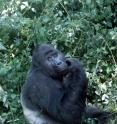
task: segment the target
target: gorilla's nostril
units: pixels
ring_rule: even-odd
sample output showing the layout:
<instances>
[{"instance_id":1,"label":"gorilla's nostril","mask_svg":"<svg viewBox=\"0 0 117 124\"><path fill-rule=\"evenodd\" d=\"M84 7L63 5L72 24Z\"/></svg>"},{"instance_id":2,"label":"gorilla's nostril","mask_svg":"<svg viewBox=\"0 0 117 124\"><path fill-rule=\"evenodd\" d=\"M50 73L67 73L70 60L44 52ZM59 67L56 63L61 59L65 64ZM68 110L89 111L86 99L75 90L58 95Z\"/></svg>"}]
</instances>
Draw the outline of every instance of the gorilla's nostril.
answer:
<instances>
[{"instance_id":1,"label":"gorilla's nostril","mask_svg":"<svg viewBox=\"0 0 117 124\"><path fill-rule=\"evenodd\" d=\"M58 62L57 61L57 65L61 65L62 63L62 61Z\"/></svg>"}]
</instances>

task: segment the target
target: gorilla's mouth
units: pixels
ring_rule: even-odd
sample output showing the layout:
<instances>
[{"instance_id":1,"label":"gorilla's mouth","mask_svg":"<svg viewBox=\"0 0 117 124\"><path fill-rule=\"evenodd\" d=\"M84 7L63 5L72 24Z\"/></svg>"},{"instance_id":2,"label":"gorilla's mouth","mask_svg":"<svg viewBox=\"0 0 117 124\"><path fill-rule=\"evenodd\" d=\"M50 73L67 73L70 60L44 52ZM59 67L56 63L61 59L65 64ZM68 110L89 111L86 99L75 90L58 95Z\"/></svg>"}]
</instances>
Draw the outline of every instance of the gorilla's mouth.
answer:
<instances>
[{"instance_id":1,"label":"gorilla's mouth","mask_svg":"<svg viewBox=\"0 0 117 124\"><path fill-rule=\"evenodd\" d=\"M65 64L59 67L55 68L55 73L56 71L58 75L66 75L68 71L68 67L66 63Z\"/></svg>"},{"instance_id":2,"label":"gorilla's mouth","mask_svg":"<svg viewBox=\"0 0 117 124\"><path fill-rule=\"evenodd\" d=\"M56 68L56 70L59 74L60 73L61 73L67 70L67 69L66 65L65 67L62 67L58 68L60 67Z\"/></svg>"},{"instance_id":3,"label":"gorilla's mouth","mask_svg":"<svg viewBox=\"0 0 117 124\"><path fill-rule=\"evenodd\" d=\"M72 65L70 60L68 59L66 59L64 63L65 64L61 64L63 65L57 67L56 70L57 73L61 75L67 75L68 71L70 66Z\"/></svg>"}]
</instances>

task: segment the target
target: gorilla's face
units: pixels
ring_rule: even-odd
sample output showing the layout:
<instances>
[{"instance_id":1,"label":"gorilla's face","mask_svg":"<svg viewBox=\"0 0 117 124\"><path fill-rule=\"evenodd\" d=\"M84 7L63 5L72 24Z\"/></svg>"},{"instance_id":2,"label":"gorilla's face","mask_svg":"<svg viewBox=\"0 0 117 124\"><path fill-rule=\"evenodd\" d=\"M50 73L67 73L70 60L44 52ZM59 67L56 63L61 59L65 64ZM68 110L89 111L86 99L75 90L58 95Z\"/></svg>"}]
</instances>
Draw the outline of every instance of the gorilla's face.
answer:
<instances>
[{"instance_id":1,"label":"gorilla's face","mask_svg":"<svg viewBox=\"0 0 117 124\"><path fill-rule=\"evenodd\" d=\"M46 55L45 62L45 66L50 69L54 70L55 73L60 74L64 74L67 68L67 66L64 55L58 51L53 50L55 51L51 51Z\"/></svg>"},{"instance_id":2,"label":"gorilla's face","mask_svg":"<svg viewBox=\"0 0 117 124\"><path fill-rule=\"evenodd\" d=\"M59 77L65 75L67 72L67 65L65 57L61 52L55 49L54 48L47 45L42 45L40 46L39 46L34 54L37 53L39 53L35 56L33 55L34 57L32 58L36 57L35 60L38 61L38 66L42 68L41 69L49 75L55 77Z\"/></svg>"}]
</instances>

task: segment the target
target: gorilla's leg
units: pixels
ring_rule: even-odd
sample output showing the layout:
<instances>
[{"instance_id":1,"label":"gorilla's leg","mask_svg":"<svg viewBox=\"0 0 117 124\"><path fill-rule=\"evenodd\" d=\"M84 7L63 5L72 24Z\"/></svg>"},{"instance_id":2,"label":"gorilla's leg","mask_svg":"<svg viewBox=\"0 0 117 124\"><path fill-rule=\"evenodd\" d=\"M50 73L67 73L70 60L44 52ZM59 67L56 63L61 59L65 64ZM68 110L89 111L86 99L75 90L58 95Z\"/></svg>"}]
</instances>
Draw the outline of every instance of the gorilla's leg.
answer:
<instances>
[{"instance_id":1,"label":"gorilla's leg","mask_svg":"<svg viewBox=\"0 0 117 124\"><path fill-rule=\"evenodd\" d=\"M22 100L21 99L21 103L23 108L23 113L26 120L26 124L61 124L57 122L52 119L44 114L43 114L41 110L39 111L34 111L30 109L27 108Z\"/></svg>"},{"instance_id":2,"label":"gorilla's leg","mask_svg":"<svg viewBox=\"0 0 117 124\"><path fill-rule=\"evenodd\" d=\"M35 111L32 111L26 108L24 108L23 111L26 121L28 124L44 124L46 122L42 119L44 118L40 118L42 117Z\"/></svg>"}]
</instances>

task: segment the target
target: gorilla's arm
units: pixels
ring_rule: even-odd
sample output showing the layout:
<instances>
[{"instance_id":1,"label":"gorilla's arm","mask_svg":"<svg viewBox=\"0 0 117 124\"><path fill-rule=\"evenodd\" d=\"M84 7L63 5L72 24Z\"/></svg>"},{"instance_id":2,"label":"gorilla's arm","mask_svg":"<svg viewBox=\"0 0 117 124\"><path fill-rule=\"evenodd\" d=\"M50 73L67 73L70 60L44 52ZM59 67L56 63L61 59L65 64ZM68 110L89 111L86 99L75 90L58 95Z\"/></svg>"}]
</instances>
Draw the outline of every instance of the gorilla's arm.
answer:
<instances>
[{"instance_id":1,"label":"gorilla's arm","mask_svg":"<svg viewBox=\"0 0 117 124\"><path fill-rule=\"evenodd\" d=\"M83 115L85 107L86 96L87 86L87 81L85 73L82 66L81 65L78 60L74 58L69 58L71 59L67 59L67 60L69 67L69 71L65 78L63 84L64 82L65 89L65 93L62 100L61 101L62 108L61 109L61 114L64 118L65 119L70 123L71 120L71 123L79 123L77 124L81 123L81 119Z\"/></svg>"},{"instance_id":2,"label":"gorilla's arm","mask_svg":"<svg viewBox=\"0 0 117 124\"><path fill-rule=\"evenodd\" d=\"M67 92L66 92L64 100L67 99L67 102L69 99L69 103L71 103L73 105L79 105L82 109L82 105L84 108L86 98L87 86L87 81L85 73L82 66L78 60L74 58L69 58L71 59L67 59L68 64L70 64L69 67L69 72L67 76L65 78L64 82L66 89Z\"/></svg>"}]
</instances>

